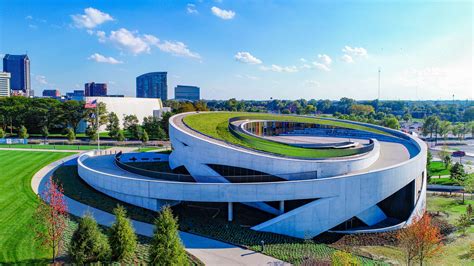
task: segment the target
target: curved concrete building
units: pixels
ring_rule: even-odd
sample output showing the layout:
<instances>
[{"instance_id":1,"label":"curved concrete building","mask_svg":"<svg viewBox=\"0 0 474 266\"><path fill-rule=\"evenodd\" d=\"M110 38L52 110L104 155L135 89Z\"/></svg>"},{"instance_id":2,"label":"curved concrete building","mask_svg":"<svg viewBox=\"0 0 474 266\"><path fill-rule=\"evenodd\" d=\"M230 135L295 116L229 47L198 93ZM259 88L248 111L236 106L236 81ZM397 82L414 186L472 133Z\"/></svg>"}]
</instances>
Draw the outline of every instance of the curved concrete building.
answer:
<instances>
[{"instance_id":1,"label":"curved concrete building","mask_svg":"<svg viewBox=\"0 0 474 266\"><path fill-rule=\"evenodd\" d=\"M304 238L315 236L326 231L333 231L349 233L386 231L400 228L408 224L426 208L426 163L427 149L424 143L416 137L391 129L357 122L308 117L261 114L208 112L177 114L170 119L170 138L173 149L170 155L151 153L130 153L115 155L97 156L92 152L81 155L78 161L79 175L89 184L98 190L123 201L153 210L158 210L165 204L178 204L182 202L228 202L228 217L230 221L237 214L233 212L233 204L243 204L272 214L274 218L253 226L252 229ZM135 161L146 162L166 162L174 172L154 172L132 166Z\"/></svg>"}]
</instances>

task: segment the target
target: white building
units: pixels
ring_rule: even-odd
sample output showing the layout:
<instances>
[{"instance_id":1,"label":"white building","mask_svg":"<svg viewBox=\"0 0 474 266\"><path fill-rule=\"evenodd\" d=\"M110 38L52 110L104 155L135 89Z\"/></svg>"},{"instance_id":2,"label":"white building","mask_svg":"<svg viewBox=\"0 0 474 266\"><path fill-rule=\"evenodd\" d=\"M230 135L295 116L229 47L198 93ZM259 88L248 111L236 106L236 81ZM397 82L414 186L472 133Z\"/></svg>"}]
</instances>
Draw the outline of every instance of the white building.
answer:
<instances>
[{"instance_id":1,"label":"white building","mask_svg":"<svg viewBox=\"0 0 474 266\"><path fill-rule=\"evenodd\" d=\"M150 116L154 116L154 111L163 109L163 105L161 99L157 98L145 98L123 97L101 97L89 96L85 98L85 102L90 101L97 100L97 102L106 104L106 108L108 113L114 112L118 117L120 121L120 125L123 126L124 116L129 115L135 115L138 119L141 124L144 118ZM99 130L104 131L105 129L105 125Z\"/></svg>"},{"instance_id":2,"label":"white building","mask_svg":"<svg viewBox=\"0 0 474 266\"><path fill-rule=\"evenodd\" d=\"M10 82L11 74L7 72L0 72L0 97L9 97L10 95Z\"/></svg>"}]
</instances>

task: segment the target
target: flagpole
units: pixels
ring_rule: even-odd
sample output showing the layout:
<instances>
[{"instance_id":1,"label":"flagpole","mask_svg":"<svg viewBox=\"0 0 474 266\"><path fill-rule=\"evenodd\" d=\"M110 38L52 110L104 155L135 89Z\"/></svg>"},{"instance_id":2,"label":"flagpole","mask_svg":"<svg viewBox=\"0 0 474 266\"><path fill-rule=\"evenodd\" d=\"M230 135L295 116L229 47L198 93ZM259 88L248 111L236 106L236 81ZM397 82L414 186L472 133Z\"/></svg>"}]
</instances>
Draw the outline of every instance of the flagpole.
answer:
<instances>
[{"instance_id":1,"label":"flagpole","mask_svg":"<svg viewBox=\"0 0 474 266\"><path fill-rule=\"evenodd\" d=\"M97 122L97 138L98 136L97 142L97 146L99 153L100 151L100 136L99 131L100 127L99 120L99 103L97 100L96 104L96 108L97 118L96 116Z\"/></svg>"}]
</instances>

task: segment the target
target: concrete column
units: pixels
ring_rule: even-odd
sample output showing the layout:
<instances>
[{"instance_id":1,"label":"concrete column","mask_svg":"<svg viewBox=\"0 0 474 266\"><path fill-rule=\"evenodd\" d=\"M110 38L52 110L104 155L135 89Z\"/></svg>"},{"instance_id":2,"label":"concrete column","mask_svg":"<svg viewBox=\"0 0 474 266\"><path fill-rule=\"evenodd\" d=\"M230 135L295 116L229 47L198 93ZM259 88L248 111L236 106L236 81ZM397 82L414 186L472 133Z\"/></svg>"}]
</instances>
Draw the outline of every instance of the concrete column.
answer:
<instances>
[{"instance_id":1,"label":"concrete column","mask_svg":"<svg viewBox=\"0 0 474 266\"><path fill-rule=\"evenodd\" d=\"M283 200L279 202L279 208L280 214L283 214L284 212L284 201Z\"/></svg>"},{"instance_id":2,"label":"concrete column","mask_svg":"<svg viewBox=\"0 0 474 266\"><path fill-rule=\"evenodd\" d=\"M228 220L230 223L233 219L233 204L232 202L228 202Z\"/></svg>"}]
</instances>

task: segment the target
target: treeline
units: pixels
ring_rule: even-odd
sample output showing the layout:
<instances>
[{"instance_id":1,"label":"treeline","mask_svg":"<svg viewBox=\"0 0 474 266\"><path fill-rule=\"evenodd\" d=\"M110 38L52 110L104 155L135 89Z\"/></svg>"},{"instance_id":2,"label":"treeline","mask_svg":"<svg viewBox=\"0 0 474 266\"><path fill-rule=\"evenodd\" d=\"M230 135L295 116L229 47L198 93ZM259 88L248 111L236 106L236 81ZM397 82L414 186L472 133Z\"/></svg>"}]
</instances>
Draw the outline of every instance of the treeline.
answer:
<instances>
[{"instance_id":1,"label":"treeline","mask_svg":"<svg viewBox=\"0 0 474 266\"><path fill-rule=\"evenodd\" d=\"M393 114L399 121L405 117L411 117L421 119L433 115L437 115L440 119L455 122L466 122L474 120L474 106L472 102L464 101L381 101L377 100L367 101L357 101L350 98L344 97L337 101L329 100L318 100L314 99L308 100L303 99L295 100L283 100L273 99L261 101L249 100L237 100L233 98L228 100L218 100L202 101L197 104L179 102L175 101L166 101L164 105L168 106L181 108L192 111L195 109L207 109L211 111L231 111L254 112L267 112L287 114L334 114L338 113L346 115L352 114L352 105L358 105L371 106L375 113L383 113L386 115Z\"/></svg>"},{"instance_id":2,"label":"treeline","mask_svg":"<svg viewBox=\"0 0 474 266\"><path fill-rule=\"evenodd\" d=\"M474 121L464 122L459 122L453 123L449 121L440 119L437 115L431 115L426 118L423 123L423 129L422 134L436 141L440 137L446 140L450 134L455 137L459 140L465 139L466 135L470 134L474 139Z\"/></svg>"}]
</instances>

